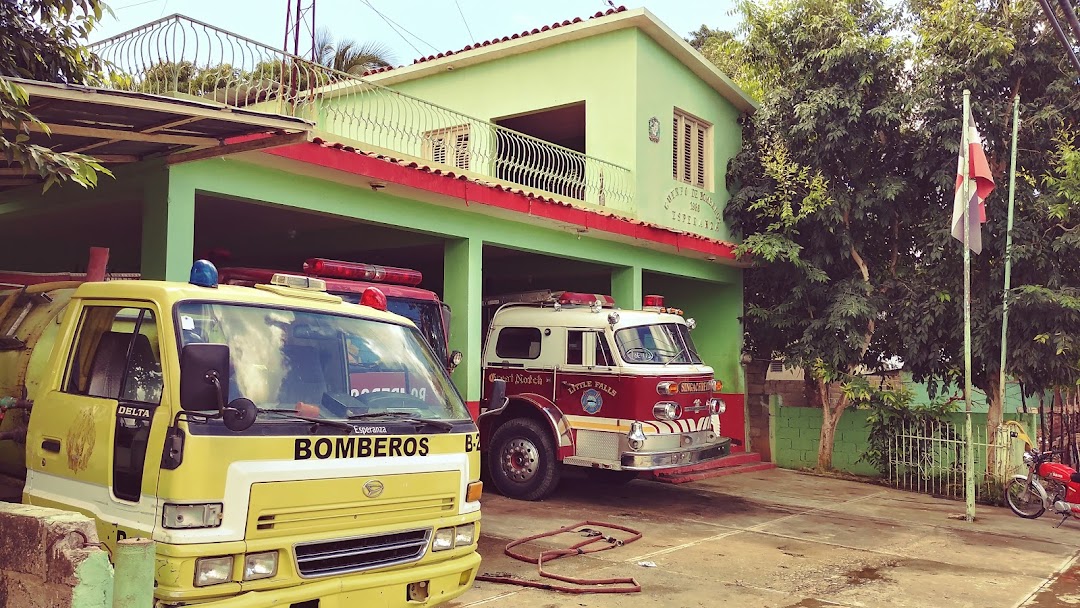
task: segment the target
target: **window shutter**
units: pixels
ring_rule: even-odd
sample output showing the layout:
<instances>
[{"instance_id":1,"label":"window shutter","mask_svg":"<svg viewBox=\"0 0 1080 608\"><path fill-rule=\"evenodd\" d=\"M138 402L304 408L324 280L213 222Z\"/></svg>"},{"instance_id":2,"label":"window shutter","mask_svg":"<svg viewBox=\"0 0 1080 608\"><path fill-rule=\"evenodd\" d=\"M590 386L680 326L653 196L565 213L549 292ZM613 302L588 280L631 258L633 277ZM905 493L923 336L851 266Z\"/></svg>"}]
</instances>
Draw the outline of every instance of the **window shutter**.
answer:
<instances>
[{"instance_id":1,"label":"window shutter","mask_svg":"<svg viewBox=\"0 0 1080 608\"><path fill-rule=\"evenodd\" d=\"M672 176L674 180L679 180L679 152L680 148L679 141L679 124L680 120L677 114L673 118L672 147L673 145L672 154L673 172Z\"/></svg>"},{"instance_id":2,"label":"window shutter","mask_svg":"<svg viewBox=\"0 0 1080 608\"><path fill-rule=\"evenodd\" d=\"M430 159L436 163L446 164L447 155L446 142L445 137L440 135L433 138L431 144L432 153Z\"/></svg>"},{"instance_id":3,"label":"window shutter","mask_svg":"<svg viewBox=\"0 0 1080 608\"><path fill-rule=\"evenodd\" d=\"M692 133L694 126L688 121L684 121L682 132L683 136L682 145L682 181L689 183L692 181Z\"/></svg>"},{"instance_id":4,"label":"window shutter","mask_svg":"<svg viewBox=\"0 0 1080 608\"><path fill-rule=\"evenodd\" d=\"M694 180L694 184L700 188L705 188L706 150L706 130L699 124L695 126L696 136L696 172Z\"/></svg>"},{"instance_id":5,"label":"window shutter","mask_svg":"<svg viewBox=\"0 0 1080 608\"><path fill-rule=\"evenodd\" d=\"M455 160L454 165L459 168L468 171L470 158L469 151L469 132L464 133L460 133L456 136L455 143Z\"/></svg>"},{"instance_id":6,"label":"window shutter","mask_svg":"<svg viewBox=\"0 0 1080 608\"><path fill-rule=\"evenodd\" d=\"M711 153L708 147L708 133L711 125L683 113L676 109L673 118L673 130L672 175L673 179L704 189L708 186Z\"/></svg>"}]
</instances>

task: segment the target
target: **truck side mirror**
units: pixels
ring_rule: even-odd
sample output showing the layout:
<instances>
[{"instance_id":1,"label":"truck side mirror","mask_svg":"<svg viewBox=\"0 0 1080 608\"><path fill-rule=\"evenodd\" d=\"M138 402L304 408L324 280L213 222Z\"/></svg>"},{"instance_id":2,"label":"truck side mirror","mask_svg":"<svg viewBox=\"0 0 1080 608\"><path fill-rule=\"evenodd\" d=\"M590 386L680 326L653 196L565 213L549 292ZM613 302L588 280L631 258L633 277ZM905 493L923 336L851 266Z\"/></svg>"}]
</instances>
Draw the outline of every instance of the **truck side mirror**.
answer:
<instances>
[{"instance_id":1,"label":"truck side mirror","mask_svg":"<svg viewBox=\"0 0 1080 608\"><path fill-rule=\"evenodd\" d=\"M448 372L452 373L461 363L463 359L463 354L460 350L455 350L451 352L448 358Z\"/></svg>"},{"instance_id":2,"label":"truck side mirror","mask_svg":"<svg viewBox=\"0 0 1080 608\"><path fill-rule=\"evenodd\" d=\"M180 400L182 409L192 411L220 411L224 408L227 392L230 385L230 350L228 345L208 343L194 343L184 346L181 355Z\"/></svg>"},{"instance_id":3,"label":"truck side mirror","mask_svg":"<svg viewBox=\"0 0 1080 608\"><path fill-rule=\"evenodd\" d=\"M492 390L489 401L488 406L489 411L501 409L506 405L508 400L506 397L506 382L502 379L495 379L492 383Z\"/></svg>"}]
</instances>

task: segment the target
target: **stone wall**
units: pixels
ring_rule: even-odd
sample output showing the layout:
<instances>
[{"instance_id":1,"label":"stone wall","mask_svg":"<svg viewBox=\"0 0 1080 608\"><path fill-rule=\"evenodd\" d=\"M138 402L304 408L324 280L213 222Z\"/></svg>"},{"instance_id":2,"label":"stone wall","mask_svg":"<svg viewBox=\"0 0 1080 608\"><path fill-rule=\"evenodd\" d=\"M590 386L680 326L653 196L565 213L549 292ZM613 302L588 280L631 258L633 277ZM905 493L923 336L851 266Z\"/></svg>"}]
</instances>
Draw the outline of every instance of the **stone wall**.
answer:
<instances>
[{"instance_id":1,"label":"stone wall","mask_svg":"<svg viewBox=\"0 0 1080 608\"><path fill-rule=\"evenodd\" d=\"M100 548L94 523L91 519L76 513L20 504L0 503L0 608L112 608L112 570L107 553Z\"/></svg>"}]
</instances>

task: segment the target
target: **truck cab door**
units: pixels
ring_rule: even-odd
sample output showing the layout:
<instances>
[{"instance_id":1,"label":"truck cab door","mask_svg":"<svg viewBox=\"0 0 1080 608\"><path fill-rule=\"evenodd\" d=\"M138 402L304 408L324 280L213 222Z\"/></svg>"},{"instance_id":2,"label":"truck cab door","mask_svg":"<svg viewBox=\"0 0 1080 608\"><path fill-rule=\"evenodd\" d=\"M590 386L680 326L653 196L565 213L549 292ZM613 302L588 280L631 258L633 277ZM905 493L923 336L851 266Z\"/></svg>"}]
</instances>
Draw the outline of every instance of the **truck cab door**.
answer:
<instances>
[{"instance_id":1,"label":"truck cab door","mask_svg":"<svg viewBox=\"0 0 1080 608\"><path fill-rule=\"evenodd\" d=\"M146 303L87 302L81 307L77 331L63 360L65 371L56 390L44 392L35 404L27 439L28 467L25 497L29 503L78 510L98 520L99 535L108 545L131 534L149 536L155 527L155 492L162 440L151 441L151 427L155 426L159 436L167 425L167 407L157 415L164 387L156 310Z\"/></svg>"},{"instance_id":2,"label":"truck cab door","mask_svg":"<svg viewBox=\"0 0 1080 608\"><path fill-rule=\"evenodd\" d=\"M608 396L603 389L607 385L611 372L612 358L603 334L593 329L567 329L566 334L565 363L560 370L556 402L565 415L606 415L612 410L610 406L600 414L605 405L604 397Z\"/></svg>"}]
</instances>

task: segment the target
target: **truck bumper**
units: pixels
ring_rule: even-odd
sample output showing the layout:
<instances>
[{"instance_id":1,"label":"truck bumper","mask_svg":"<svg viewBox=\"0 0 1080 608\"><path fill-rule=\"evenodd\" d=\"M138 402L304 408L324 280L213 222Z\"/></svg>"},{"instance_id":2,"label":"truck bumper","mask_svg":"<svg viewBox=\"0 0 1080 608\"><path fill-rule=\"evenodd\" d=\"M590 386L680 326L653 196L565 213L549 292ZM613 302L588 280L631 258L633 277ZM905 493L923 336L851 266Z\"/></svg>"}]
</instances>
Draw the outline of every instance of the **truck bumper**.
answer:
<instances>
[{"instance_id":1,"label":"truck bumper","mask_svg":"<svg viewBox=\"0 0 1080 608\"><path fill-rule=\"evenodd\" d=\"M700 463L720 458L729 455L731 450L731 439L725 437L713 444L692 449L652 452L622 452L620 460L622 470L643 471L652 471Z\"/></svg>"},{"instance_id":2,"label":"truck bumper","mask_svg":"<svg viewBox=\"0 0 1080 608\"><path fill-rule=\"evenodd\" d=\"M293 587L261 591L251 591L232 598L194 605L200 608L287 608L300 603L305 608L354 608L360 606L367 608L415 608L440 604L458 597L472 586L481 560L479 553L474 551L466 555L430 565L411 566L402 570L382 573L370 572L305 583ZM421 582L427 582L428 600L421 602L407 600L408 585Z\"/></svg>"}]
</instances>

